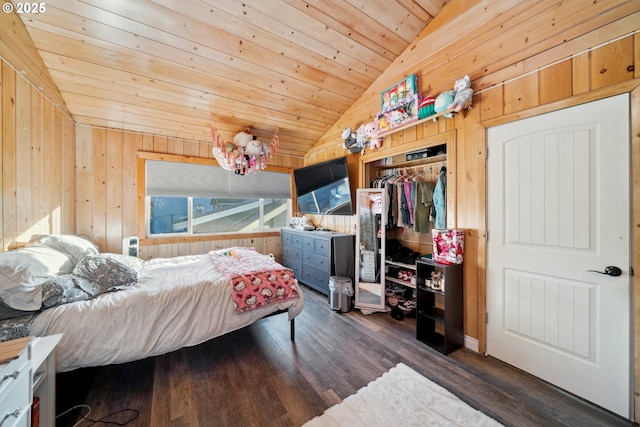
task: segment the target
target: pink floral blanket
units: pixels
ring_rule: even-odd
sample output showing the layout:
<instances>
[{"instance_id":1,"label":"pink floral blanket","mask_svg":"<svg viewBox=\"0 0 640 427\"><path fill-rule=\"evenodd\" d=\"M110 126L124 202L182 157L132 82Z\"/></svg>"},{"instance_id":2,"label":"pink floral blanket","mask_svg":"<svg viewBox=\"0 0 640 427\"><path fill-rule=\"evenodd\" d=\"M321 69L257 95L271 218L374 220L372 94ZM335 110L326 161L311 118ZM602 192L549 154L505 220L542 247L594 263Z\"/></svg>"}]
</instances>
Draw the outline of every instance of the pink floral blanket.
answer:
<instances>
[{"instance_id":1,"label":"pink floral blanket","mask_svg":"<svg viewBox=\"0 0 640 427\"><path fill-rule=\"evenodd\" d=\"M293 272L275 261L272 257L258 253L253 248L233 248L223 251L213 251L209 254L216 268L232 280L232 297L237 313L258 308L263 306L298 297L297 281L294 277Z\"/></svg>"}]
</instances>

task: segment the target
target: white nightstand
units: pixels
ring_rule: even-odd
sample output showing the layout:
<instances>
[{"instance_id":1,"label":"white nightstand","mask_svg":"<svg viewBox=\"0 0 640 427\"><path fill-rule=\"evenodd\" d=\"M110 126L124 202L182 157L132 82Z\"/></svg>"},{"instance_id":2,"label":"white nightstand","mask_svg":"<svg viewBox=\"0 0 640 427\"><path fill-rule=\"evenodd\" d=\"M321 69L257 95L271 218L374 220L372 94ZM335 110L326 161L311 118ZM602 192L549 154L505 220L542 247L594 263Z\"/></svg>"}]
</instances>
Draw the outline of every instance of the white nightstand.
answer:
<instances>
[{"instance_id":1,"label":"white nightstand","mask_svg":"<svg viewBox=\"0 0 640 427\"><path fill-rule=\"evenodd\" d=\"M31 386L30 339L27 338L0 343L1 360L8 360L8 362L0 364L0 424L4 427L26 427L30 426L31 394Z\"/></svg>"},{"instance_id":2,"label":"white nightstand","mask_svg":"<svg viewBox=\"0 0 640 427\"><path fill-rule=\"evenodd\" d=\"M56 374L55 349L62 337L62 333L54 335L34 338L31 344L31 363L33 375L32 388L32 396L40 398L40 416L39 427L55 427L55 397L56 387L55 382Z\"/></svg>"},{"instance_id":3,"label":"white nightstand","mask_svg":"<svg viewBox=\"0 0 640 427\"><path fill-rule=\"evenodd\" d=\"M9 361L5 363L0 363L0 427L32 427L31 411L34 397L39 397L39 427L55 427L55 379L56 375L55 356L55 348L62 337L61 333L53 336L23 338L0 343L0 359Z\"/></svg>"}]
</instances>

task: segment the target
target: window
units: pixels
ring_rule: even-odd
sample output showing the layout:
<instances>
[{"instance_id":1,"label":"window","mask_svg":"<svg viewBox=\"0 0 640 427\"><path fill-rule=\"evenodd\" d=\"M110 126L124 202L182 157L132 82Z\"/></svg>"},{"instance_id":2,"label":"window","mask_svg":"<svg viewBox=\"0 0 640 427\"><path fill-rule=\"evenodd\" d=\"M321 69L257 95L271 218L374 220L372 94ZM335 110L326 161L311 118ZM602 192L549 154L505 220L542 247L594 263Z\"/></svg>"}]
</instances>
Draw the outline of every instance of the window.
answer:
<instances>
[{"instance_id":1,"label":"window","mask_svg":"<svg viewBox=\"0 0 640 427\"><path fill-rule=\"evenodd\" d=\"M280 228L286 226L291 215L290 174L275 172L261 172L255 175L239 176L215 166L152 160L146 160L146 218L148 235L186 234L193 235L224 233L248 233Z\"/></svg>"}]
</instances>

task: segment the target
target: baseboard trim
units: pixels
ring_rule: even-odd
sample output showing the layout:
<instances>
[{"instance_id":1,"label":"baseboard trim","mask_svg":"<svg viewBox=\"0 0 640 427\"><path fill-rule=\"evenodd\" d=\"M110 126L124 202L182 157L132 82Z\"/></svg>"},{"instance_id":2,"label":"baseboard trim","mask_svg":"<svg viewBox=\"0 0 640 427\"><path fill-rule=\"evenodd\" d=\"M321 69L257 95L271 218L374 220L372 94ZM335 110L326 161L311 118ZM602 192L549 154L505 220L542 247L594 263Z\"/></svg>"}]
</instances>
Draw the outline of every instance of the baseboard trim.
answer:
<instances>
[{"instance_id":1,"label":"baseboard trim","mask_svg":"<svg viewBox=\"0 0 640 427\"><path fill-rule=\"evenodd\" d=\"M477 353L479 352L479 347L478 340L474 338L465 335L464 340L464 344L465 348L467 348Z\"/></svg>"}]
</instances>

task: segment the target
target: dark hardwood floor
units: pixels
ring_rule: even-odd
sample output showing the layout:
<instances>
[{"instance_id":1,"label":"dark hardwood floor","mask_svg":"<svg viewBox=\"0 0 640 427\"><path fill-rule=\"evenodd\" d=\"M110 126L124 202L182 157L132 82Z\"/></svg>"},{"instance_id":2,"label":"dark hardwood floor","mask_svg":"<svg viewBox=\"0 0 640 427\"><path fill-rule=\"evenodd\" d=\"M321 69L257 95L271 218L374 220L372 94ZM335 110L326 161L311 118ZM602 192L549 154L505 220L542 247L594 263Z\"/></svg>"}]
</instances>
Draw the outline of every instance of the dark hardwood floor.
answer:
<instances>
[{"instance_id":1,"label":"dark hardwood floor","mask_svg":"<svg viewBox=\"0 0 640 427\"><path fill-rule=\"evenodd\" d=\"M250 326L191 348L144 360L120 365L83 369L57 375L57 414L79 403L92 408L88 418L95 420L111 415L106 420L121 423L137 415L127 426L299 426L377 378L401 361L452 392L467 403L508 426L630 426L634 424L561 391L550 385L495 359L463 349L445 357L415 339L415 319L394 320L388 313L364 315L356 309L348 313L337 313L330 310L325 296L305 288L305 309L296 320L296 341L289 341L289 326L285 315L266 318ZM79 420L78 414L88 412L83 407L58 418L57 426L72 426ZM91 422L84 420L78 426L88 426Z\"/></svg>"}]
</instances>

